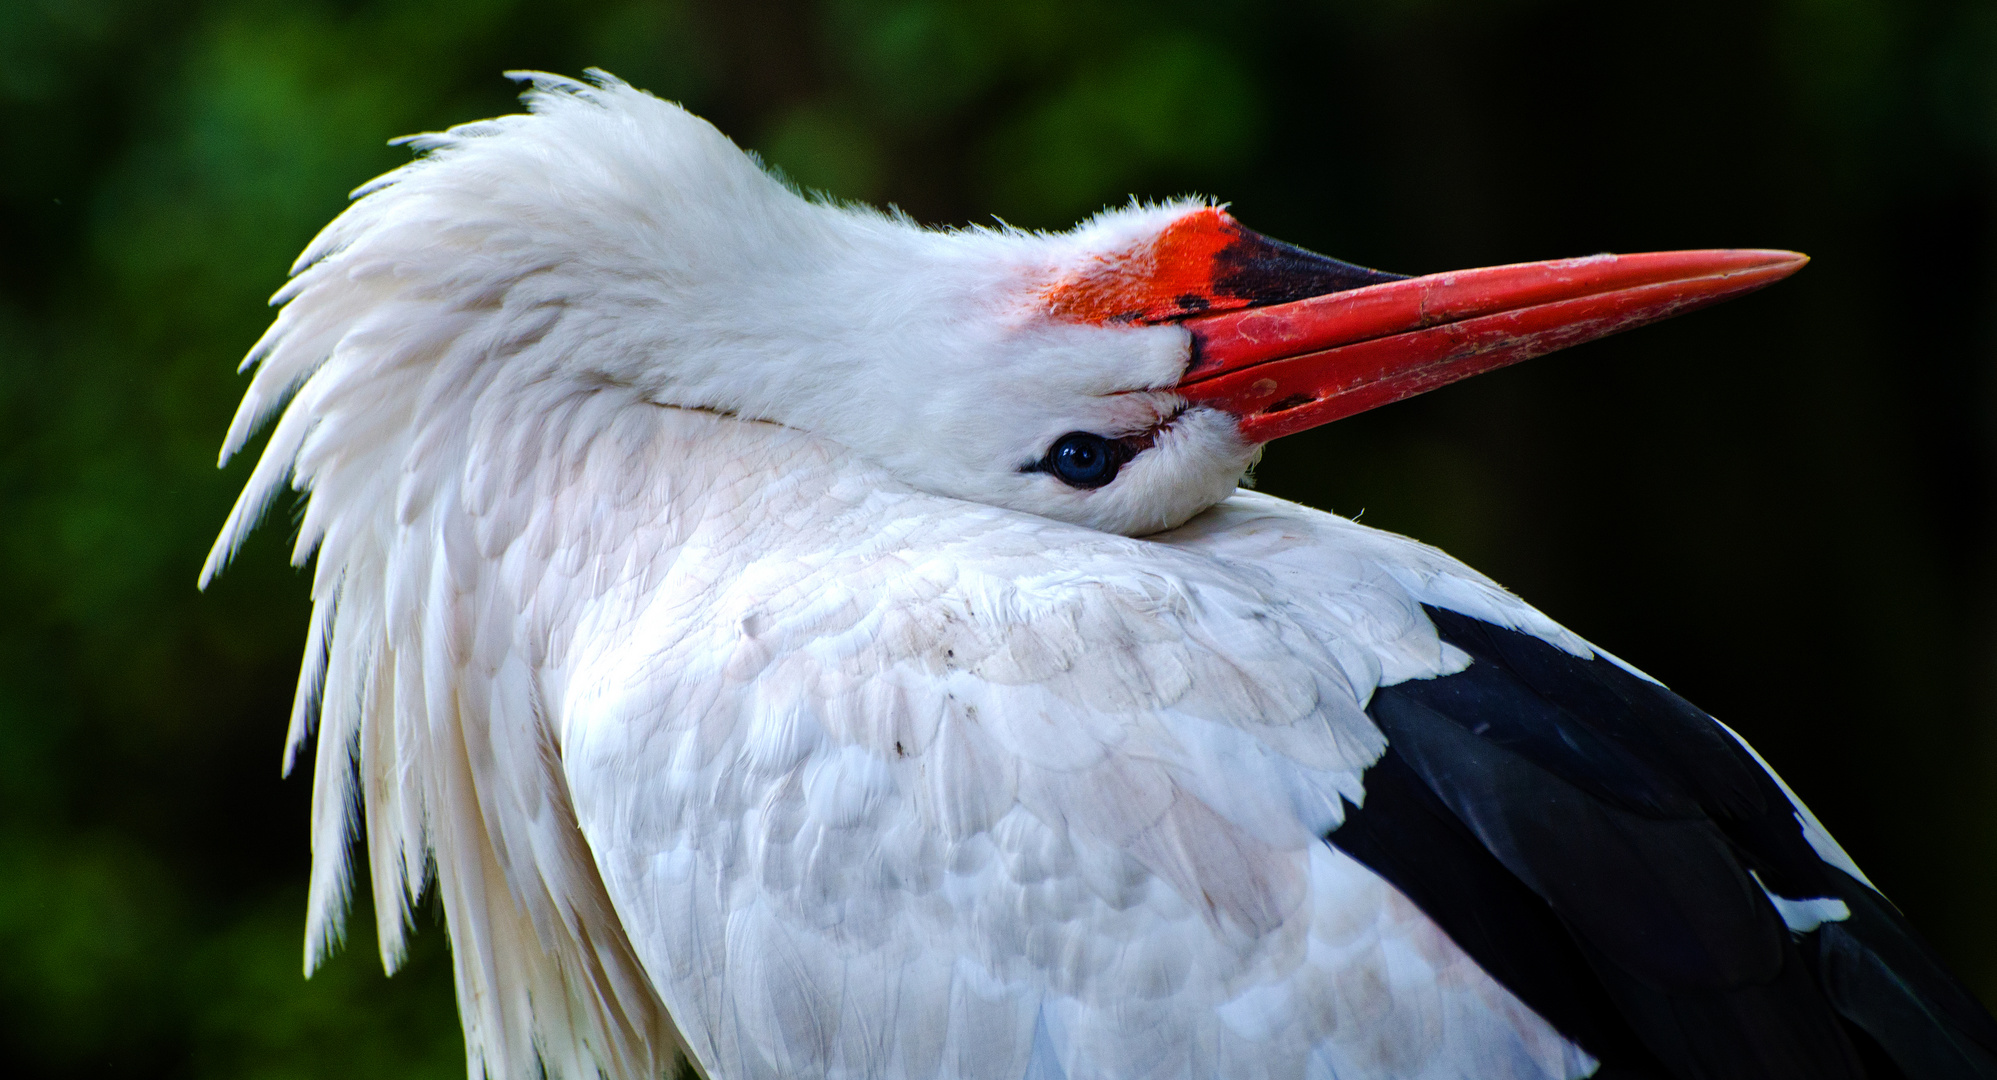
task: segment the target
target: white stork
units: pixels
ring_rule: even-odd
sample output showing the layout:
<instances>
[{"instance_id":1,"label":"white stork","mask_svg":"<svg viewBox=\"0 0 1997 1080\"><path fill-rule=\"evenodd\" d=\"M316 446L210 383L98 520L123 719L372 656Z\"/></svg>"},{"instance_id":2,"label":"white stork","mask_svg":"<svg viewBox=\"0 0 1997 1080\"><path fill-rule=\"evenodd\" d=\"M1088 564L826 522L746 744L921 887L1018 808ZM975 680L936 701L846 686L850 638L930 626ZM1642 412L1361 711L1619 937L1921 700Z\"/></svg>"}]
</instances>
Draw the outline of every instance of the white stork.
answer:
<instances>
[{"instance_id":1,"label":"white stork","mask_svg":"<svg viewBox=\"0 0 1997 1080\"><path fill-rule=\"evenodd\" d=\"M1265 441L1471 374L1771 283L1805 260L1767 250L1610 256L1401 279L1268 241L1204 202L1127 207L1065 233L924 230L903 218L799 197L702 120L603 75L590 85L535 74L529 112L412 139L422 156L364 188L299 258L222 454L225 461L272 414L276 427L202 574L206 583L287 483L308 495L294 558L317 556L311 625L285 767L317 731L307 969L340 939L356 828L369 860L384 963L401 958L412 897L436 888L447 918L471 1078L655 1078L682 1052L709 1078L1413 1078L1997 1076L1997 1027L1754 751L1721 724L1436 549L1238 486Z\"/></svg>"}]
</instances>

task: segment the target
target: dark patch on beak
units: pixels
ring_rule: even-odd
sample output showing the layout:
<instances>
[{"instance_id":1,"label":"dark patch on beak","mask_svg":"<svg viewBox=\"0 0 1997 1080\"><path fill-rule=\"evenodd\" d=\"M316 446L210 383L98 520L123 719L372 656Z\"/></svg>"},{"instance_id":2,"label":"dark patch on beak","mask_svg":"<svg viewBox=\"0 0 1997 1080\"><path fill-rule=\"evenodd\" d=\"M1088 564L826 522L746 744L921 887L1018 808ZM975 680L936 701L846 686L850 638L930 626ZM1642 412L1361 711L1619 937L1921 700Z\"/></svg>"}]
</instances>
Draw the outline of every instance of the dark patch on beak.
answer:
<instances>
[{"instance_id":1,"label":"dark patch on beak","mask_svg":"<svg viewBox=\"0 0 1997 1080\"><path fill-rule=\"evenodd\" d=\"M1245 301L1249 307L1289 302L1404 279L1408 276L1376 270L1352 264L1273 239L1236 225L1238 239L1215 254L1213 280L1216 293Z\"/></svg>"}]
</instances>

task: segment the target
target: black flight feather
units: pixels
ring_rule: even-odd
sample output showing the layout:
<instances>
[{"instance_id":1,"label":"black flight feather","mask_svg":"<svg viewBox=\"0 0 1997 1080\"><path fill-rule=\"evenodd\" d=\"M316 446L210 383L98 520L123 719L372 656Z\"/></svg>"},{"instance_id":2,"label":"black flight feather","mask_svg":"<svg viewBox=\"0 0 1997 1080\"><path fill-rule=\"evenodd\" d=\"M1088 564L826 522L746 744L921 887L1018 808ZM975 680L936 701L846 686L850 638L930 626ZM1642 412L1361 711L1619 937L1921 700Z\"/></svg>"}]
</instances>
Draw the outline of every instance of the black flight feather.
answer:
<instances>
[{"instance_id":1,"label":"black flight feather","mask_svg":"<svg viewBox=\"0 0 1997 1080\"><path fill-rule=\"evenodd\" d=\"M1425 608L1444 640L1469 653L1472 665L1455 675L1381 687L1368 706L1391 748L1365 775L1365 798L1327 839L1398 887L1491 974L1603 1064L1601 1077L1997 1080L1997 1023L1943 967L1884 898L1816 855L1781 787L1727 731L1680 697L1602 658L1577 658L1537 638L1439 608ZM1786 899L1844 899L1852 917L1800 934L1788 930L1762 886Z\"/></svg>"}]
</instances>

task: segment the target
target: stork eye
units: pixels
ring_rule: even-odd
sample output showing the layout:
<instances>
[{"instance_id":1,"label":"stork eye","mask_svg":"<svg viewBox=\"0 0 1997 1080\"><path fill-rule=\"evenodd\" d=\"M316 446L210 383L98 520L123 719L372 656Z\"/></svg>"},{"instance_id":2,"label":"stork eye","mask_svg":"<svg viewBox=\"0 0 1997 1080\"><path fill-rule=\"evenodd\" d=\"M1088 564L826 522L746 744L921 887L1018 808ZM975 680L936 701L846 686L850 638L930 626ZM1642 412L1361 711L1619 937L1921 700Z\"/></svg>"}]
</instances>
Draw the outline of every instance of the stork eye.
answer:
<instances>
[{"instance_id":1,"label":"stork eye","mask_svg":"<svg viewBox=\"0 0 1997 1080\"><path fill-rule=\"evenodd\" d=\"M1021 473L1050 473L1069 486L1085 490L1103 487L1115 480L1121 467L1143 450L1153 445L1162 426L1137 435L1110 438L1084 431L1073 431L1059 437L1041 459L1019 466Z\"/></svg>"},{"instance_id":2,"label":"stork eye","mask_svg":"<svg viewBox=\"0 0 1997 1080\"><path fill-rule=\"evenodd\" d=\"M1077 431L1064 435L1053 445L1043 463L1044 468L1070 486L1086 489L1101 487L1114 480L1121 465L1128 455L1118 453L1119 445L1093 433Z\"/></svg>"}]
</instances>

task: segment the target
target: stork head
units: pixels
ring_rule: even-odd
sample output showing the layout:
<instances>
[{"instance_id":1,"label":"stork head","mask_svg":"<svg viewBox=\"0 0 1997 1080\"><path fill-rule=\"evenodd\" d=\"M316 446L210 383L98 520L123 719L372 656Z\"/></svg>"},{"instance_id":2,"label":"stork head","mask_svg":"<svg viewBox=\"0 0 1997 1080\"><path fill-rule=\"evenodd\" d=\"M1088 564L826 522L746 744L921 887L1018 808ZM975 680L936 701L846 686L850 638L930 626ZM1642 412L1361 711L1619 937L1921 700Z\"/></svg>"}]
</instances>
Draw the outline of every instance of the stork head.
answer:
<instances>
[{"instance_id":1,"label":"stork head","mask_svg":"<svg viewBox=\"0 0 1997 1080\"><path fill-rule=\"evenodd\" d=\"M808 430L844 445L920 489L1133 535L1171 527L1226 497L1269 440L1500 366L1758 288L1797 270L1805 258L1785 251L1707 251L1579 258L1408 278L1354 266L1257 235L1220 208L1197 200L1113 210L1067 233L922 229L903 217L800 197L702 120L611 80L593 87L538 77L530 115L434 137L436 152L393 187L455 175L482 188L483 211L509 235L564 235L567 254L535 253L539 273L586 275L591 302L614 307L570 357L664 405L707 409ZM488 160L510 153L518 171Z\"/></svg>"}]
</instances>

